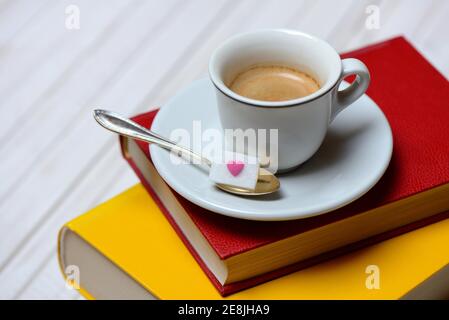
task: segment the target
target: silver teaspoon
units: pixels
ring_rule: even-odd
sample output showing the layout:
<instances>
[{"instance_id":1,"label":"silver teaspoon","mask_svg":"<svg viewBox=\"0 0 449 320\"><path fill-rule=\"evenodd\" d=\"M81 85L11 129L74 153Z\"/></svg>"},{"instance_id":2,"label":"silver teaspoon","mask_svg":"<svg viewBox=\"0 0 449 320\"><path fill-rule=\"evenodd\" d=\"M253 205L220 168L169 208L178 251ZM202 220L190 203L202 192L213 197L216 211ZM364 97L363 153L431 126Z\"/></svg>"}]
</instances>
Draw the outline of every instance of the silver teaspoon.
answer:
<instances>
[{"instance_id":1,"label":"silver teaspoon","mask_svg":"<svg viewBox=\"0 0 449 320\"><path fill-rule=\"evenodd\" d=\"M209 167L213 164L210 160L200 155L185 147L178 145L170 140L151 131L131 120L123 117L113 112L99 109L94 109L94 118L101 126L120 135L125 136L150 143L156 144L165 149L176 153L181 156L190 156L198 160ZM280 182L272 173L265 169L260 168L257 183L255 189L249 189L223 184L216 183L215 185L222 190L229 193L246 196L253 196L269 194L277 191L280 187Z\"/></svg>"}]
</instances>

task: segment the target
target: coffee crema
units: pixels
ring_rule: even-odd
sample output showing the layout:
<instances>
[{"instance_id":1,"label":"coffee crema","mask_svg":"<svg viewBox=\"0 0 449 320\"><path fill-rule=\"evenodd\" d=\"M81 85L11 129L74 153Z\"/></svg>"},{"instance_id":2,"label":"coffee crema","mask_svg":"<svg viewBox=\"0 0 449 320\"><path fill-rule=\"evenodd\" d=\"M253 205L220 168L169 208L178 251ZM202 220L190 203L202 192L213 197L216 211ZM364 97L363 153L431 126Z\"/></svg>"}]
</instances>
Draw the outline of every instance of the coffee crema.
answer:
<instances>
[{"instance_id":1,"label":"coffee crema","mask_svg":"<svg viewBox=\"0 0 449 320\"><path fill-rule=\"evenodd\" d=\"M267 101L283 101L295 99L307 96L317 91L320 87L315 79L305 73L289 67L272 65L265 66L255 66L238 74L229 85L229 89L242 96L256 100Z\"/></svg>"}]
</instances>

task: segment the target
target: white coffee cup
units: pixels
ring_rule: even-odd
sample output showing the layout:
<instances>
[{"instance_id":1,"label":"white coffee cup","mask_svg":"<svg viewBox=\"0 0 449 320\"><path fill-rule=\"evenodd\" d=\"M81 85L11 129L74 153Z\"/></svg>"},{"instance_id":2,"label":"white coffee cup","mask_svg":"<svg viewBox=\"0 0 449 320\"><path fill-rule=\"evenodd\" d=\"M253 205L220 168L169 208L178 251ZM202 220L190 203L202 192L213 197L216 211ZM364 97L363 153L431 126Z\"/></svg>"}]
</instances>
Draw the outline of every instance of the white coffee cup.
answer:
<instances>
[{"instance_id":1,"label":"white coffee cup","mask_svg":"<svg viewBox=\"0 0 449 320\"><path fill-rule=\"evenodd\" d=\"M265 29L237 35L229 39L214 51L209 63L210 78L216 89L217 103L220 119L223 129L266 129L278 129L277 145L269 145L270 150L278 150L276 167L279 172L291 170L308 160L318 149L322 143L330 124L340 112L360 97L367 89L370 82L370 76L367 67L357 59L341 59L337 52L326 42L315 37L298 31L283 29ZM229 89L227 85L235 78L237 74L252 66L261 64L283 65L291 67L311 75L320 84L320 89L308 96L292 100L275 102L254 100L237 94ZM339 89L342 80L349 75L356 75L355 81L343 91Z\"/></svg>"}]
</instances>

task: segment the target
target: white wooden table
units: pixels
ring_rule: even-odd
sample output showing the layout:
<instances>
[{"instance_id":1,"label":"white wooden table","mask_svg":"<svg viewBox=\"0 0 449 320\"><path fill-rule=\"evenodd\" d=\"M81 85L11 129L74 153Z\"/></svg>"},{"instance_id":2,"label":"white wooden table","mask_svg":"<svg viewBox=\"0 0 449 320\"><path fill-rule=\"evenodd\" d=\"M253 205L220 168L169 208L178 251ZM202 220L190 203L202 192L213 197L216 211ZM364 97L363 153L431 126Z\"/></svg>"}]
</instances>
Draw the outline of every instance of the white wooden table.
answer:
<instances>
[{"instance_id":1,"label":"white wooden table","mask_svg":"<svg viewBox=\"0 0 449 320\"><path fill-rule=\"evenodd\" d=\"M0 298L37 299L81 299L76 291L66 289L57 265L56 252L57 231L63 223L137 182L137 178L121 158L116 137L99 128L92 118L92 106L101 106L129 115L148 110L164 103L172 95L195 79L206 75L208 58L215 47L226 38L238 32L269 27L288 27L311 33L327 40L340 51L346 51L403 33L448 78L449 70L449 1L445 0L347 0L341 1L327 0L214 0L150 0L72 0L68 1L36 0L0 0L0 168ZM374 18L375 10L379 10L379 28L366 27L366 20ZM75 18L79 9L79 29Z\"/></svg>"}]
</instances>

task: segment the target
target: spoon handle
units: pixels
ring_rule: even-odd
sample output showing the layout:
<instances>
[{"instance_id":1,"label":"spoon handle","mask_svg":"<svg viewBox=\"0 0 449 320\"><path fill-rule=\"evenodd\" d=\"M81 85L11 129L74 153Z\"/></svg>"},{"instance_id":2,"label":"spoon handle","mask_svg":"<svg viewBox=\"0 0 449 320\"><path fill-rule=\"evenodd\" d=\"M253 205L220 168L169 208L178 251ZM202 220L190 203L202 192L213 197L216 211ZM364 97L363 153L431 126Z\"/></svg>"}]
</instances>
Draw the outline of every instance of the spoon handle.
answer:
<instances>
[{"instance_id":1,"label":"spoon handle","mask_svg":"<svg viewBox=\"0 0 449 320\"><path fill-rule=\"evenodd\" d=\"M94 118L100 125L109 130L119 134L125 136L150 143L156 144L167 150L175 152L179 155L190 156L202 162L210 167L212 164L210 160L198 154L187 148L180 146L173 142L149 130L129 119L123 117L111 111L96 109L94 112Z\"/></svg>"}]
</instances>

